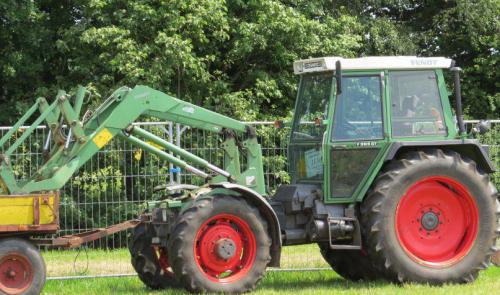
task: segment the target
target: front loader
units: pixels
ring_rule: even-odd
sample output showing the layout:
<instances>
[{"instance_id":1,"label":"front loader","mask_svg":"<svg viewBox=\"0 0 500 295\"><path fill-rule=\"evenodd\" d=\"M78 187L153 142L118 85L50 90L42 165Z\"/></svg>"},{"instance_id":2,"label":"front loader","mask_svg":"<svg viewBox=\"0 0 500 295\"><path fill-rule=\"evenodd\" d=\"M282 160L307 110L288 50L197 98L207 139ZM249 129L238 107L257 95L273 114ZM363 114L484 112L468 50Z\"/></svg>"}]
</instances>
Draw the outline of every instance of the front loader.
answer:
<instances>
[{"instance_id":1,"label":"front loader","mask_svg":"<svg viewBox=\"0 0 500 295\"><path fill-rule=\"evenodd\" d=\"M144 285L154 289L183 287L192 292L215 292L238 293L253 290L268 266L279 267L281 246L311 243L317 243L325 260L344 278L354 280L388 279L397 282L418 282L435 284L472 282L481 270L487 268L495 251L499 212L497 190L487 176L496 170L488 157L488 148L469 138L462 121L459 70L449 58L373 57L350 59L327 57L294 62L294 72L301 76L288 148L290 184L280 186L272 197L268 194L264 180L262 153L254 128L241 122L177 99L145 86L117 89L91 116L80 119L80 113L87 91L81 87L73 97L60 90L52 104L41 98L0 141L3 152L0 159L0 210L3 214L0 220L0 291L9 294L39 294L45 280L45 266L35 245L74 247L121 230L134 228L129 247L133 266ZM59 189L94 155L116 136L164 160L205 179L205 185L180 184L163 187L161 198L149 201L146 209L137 219L89 232L48 239L43 235L58 231ZM223 139L224 165L219 167L133 124L140 117L152 117L218 133ZM48 127L46 161L30 179L21 181L16 178L11 163L11 156L35 128L44 121ZM456 118L453 114L442 70L450 70L455 78ZM42 113L26 131L10 144L12 135L38 110Z\"/></svg>"}]
</instances>

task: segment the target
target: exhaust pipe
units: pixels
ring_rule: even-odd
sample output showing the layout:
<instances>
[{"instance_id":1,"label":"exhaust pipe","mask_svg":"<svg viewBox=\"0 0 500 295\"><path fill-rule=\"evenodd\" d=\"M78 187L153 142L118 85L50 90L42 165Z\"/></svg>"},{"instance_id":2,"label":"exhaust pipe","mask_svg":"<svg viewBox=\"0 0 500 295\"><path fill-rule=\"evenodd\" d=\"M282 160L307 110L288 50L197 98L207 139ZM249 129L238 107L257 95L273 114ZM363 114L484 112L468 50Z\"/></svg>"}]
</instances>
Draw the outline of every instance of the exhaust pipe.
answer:
<instances>
[{"instance_id":1,"label":"exhaust pipe","mask_svg":"<svg viewBox=\"0 0 500 295\"><path fill-rule=\"evenodd\" d=\"M465 135L465 129L463 120L462 105L461 89L460 80L460 74L461 68L459 67L452 67L450 70L453 72L454 76L454 88L455 92L456 108L456 112L459 131L459 135L461 136Z\"/></svg>"}]
</instances>

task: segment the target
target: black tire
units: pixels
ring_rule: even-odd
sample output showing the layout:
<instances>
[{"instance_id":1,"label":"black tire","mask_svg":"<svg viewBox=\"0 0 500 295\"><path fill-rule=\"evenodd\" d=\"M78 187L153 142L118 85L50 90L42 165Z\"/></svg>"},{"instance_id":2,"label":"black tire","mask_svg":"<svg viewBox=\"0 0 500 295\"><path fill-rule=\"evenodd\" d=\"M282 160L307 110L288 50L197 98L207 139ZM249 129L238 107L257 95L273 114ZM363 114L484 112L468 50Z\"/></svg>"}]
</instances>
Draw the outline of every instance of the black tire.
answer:
<instances>
[{"instance_id":1,"label":"black tire","mask_svg":"<svg viewBox=\"0 0 500 295\"><path fill-rule=\"evenodd\" d=\"M241 293L252 290L265 273L266 268L271 259L270 252L271 241L267 229L267 223L256 207L250 204L243 199L230 196L201 196L196 199L189 208L179 216L168 244L170 261L179 281L189 292L208 292ZM196 249L204 249L195 247L197 237L207 228L215 228L216 222L210 226L210 221L224 215L228 215L232 218L237 218L246 224L247 228L255 239L253 261L242 268L243 273L235 272L233 281L229 276L229 282L222 283L212 278L206 269L202 271L202 267L210 267L210 265L202 265L200 258L195 256ZM245 249L242 253L250 253L253 251ZM245 233L239 227L235 226L239 231ZM206 240L199 239L200 244ZM234 254L230 259L238 256ZM251 237L246 236L249 241Z\"/></svg>"},{"instance_id":2,"label":"black tire","mask_svg":"<svg viewBox=\"0 0 500 295\"><path fill-rule=\"evenodd\" d=\"M17 238L5 238L0 241L0 267L3 271L0 275L0 294L18 294L35 295L40 294L45 284L46 278L46 266L38 248L26 240ZM7 277L7 270L18 270L11 273L17 278ZM13 283L13 280L19 280L18 283Z\"/></svg>"},{"instance_id":3,"label":"black tire","mask_svg":"<svg viewBox=\"0 0 500 295\"><path fill-rule=\"evenodd\" d=\"M131 256L131 262L134 269L137 273L140 280L148 287L155 290L159 289L176 288L179 286L174 276L173 272L164 270L160 264L157 254L151 243L151 235L148 234L146 224L139 224L134 228L132 238L129 245L129 249Z\"/></svg>"},{"instance_id":4,"label":"black tire","mask_svg":"<svg viewBox=\"0 0 500 295\"><path fill-rule=\"evenodd\" d=\"M367 243L367 251L376 266L384 275L396 282L413 282L434 284L471 282L476 279L479 271L487 268L490 262L491 255L495 252L497 220L499 215L497 204L497 190L489 180L488 175L478 169L475 162L451 151L443 151L438 148L425 151L410 152L388 164L377 178L361 207L363 233ZM439 200L443 200L444 195L435 193L437 189L448 190L459 199L464 195L471 200L466 204L479 214L463 215L468 216L464 233L457 235L451 234L452 229L460 224L446 218L446 210L442 215L435 213L430 214L438 217L437 222L424 223L424 218L415 219L416 224L405 223L405 232L415 229L410 235L416 239L414 245L434 246L430 239L431 235L441 239L441 233L444 241L459 241L455 253L461 253L451 259L435 265L422 260L404 247L398 235L409 235L397 229L398 211L402 203L403 197L412 193L411 189L426 181L426 179L436 179L436 190L432 190L423 197L435 198L436 204L440 205ZM413 207L421 206L417 213L427 214L433 210L425 211L423 201ZM413 218L406 214L402 214L403 218ZM421 230L423 237L418 235ZM425 241L425 235L430 237Z\"/></svg>"},{"instance_id":5,"label":"black tire","mask_svg":"<svg viewBox=\"0 0 500 295\"><path fill-rule=\"evenodd\" d=\"M379 279L380 277L377 270L373 265L366 253L358 250L332 250L328 244L319 244L321 254L325 260L337 274L348 280L355 281L371 281Z\"/></svg>"}]
</instances>

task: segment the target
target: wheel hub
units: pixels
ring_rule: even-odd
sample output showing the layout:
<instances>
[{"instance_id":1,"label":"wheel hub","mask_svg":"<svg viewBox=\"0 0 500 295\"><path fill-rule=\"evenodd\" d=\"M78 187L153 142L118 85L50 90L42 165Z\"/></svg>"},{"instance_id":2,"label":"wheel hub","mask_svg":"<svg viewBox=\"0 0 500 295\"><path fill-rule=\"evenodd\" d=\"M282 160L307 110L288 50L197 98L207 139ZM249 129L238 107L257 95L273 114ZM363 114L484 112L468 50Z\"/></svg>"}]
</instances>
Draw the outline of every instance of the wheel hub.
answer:
<instances>
[{"instance_id":1,"label":"wheel hub","mask_svg":"<svg viewBox=\"0 0 500 295\"><path fill-rule=\"evenodd\" d=\"M220 283L227 283L236 281L242 278L251 268L254 262L256 251L256 239L249 225L243 220L237 216L229 214L218 214L205 222L200 228L197 234L194 249L198 266L205 275L211 280Z\"/></svg>"},{"instance_id":2,"label":"wheel hub","mask_svg":"<svg viewBox=\"0 0 500 295\"><path fill-rule=\"evenodd\" d=\"M173 278L174 276L172 269L168 260L168 256L167 251L165 247L161 247L157 249L154 250L157 254L159 264L162 269L163 273L167 276Z\"/></svg>"},{"instance_id":3,"label":"wheel hub","mask_svg":"<svg viewBox=\"0 0 500 295\"><path fill-rule=\"evenodd\" d=\"M430 231L434 230L438 227L439 223L439 219L437 214L431 211L424 213L421 219L421 223L424 229L428 231Z\"/></svg>"},{"instance_id":4,"label":"wheel hub","mask_svg":"<svg viewBox=\"0 0 500 295\"><path fill-rule=\"evenodd\" d=\"M400 200L396 211L395 222L397 238L404 251L414 260L423 265L436 268L446 267L456 263L465 257L471 248L478 232L478 209L473 198L465 187L459 182L454 179L443 176L431 176L416 182L410 186Z\"/></svg>"},{"instance_id":5,"label":"wheel hub","mask_svg":"<svg viewBox=\"0 0 500 295\"><path fill-rule=\"evenodd\" d=\"M231 258L235 255L236 251L236 245L235 243L232 239L225 238L218 240L216 243L216 252L218 256L222 259L227 260Z\"/></svg>"},{"instance_id":6,"label":"wheel hub","mask_svg":"<svg viewBox=\"0 0 500 295\"><path fill-rule=\"evenodd\" d=\"M15 294L19 294L28 289L31 284L33 277L33 272L31 264L25 257L17 254L11 254L3 257L0 261L0 293Z\"/></svg>"},{"instance_id":7,"label":"wheel hub","mask_svg":"<svg viewBox=\"0 0 500 295\"><path fill-rule=\"evenodd\" d=\"M7 277L10 278L15 278L16 274L17 274L15 270L11 269L9 269L6 274Z\"/></svg>"}]
</instances>

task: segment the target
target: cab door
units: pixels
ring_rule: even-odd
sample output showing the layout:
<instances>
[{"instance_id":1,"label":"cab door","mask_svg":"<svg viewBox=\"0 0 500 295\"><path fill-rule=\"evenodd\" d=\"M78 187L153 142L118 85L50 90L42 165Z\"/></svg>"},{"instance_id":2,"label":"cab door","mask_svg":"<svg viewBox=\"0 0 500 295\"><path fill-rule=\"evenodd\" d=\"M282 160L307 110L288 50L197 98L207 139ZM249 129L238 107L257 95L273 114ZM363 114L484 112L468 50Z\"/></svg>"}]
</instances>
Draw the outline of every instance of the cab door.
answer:
<instances>
[{"instance_id":1,"label":"cab door","mask_svg":"<svg viewBox=\"0 0 500 295\"><path fill-rule=\"evenodd\" d=\"M377 71L343 75L342 80L342 93L336 96L333 103L334 111L330 118L330 125L324 139L325 175L324 181L326 195L325 202L330 203L354 201L365 193L375 175L375 171L380 168L383 157L388 147L386 124L384 124L384 117L385 77L384 72Z\"/></svg>"}]
</instances>

